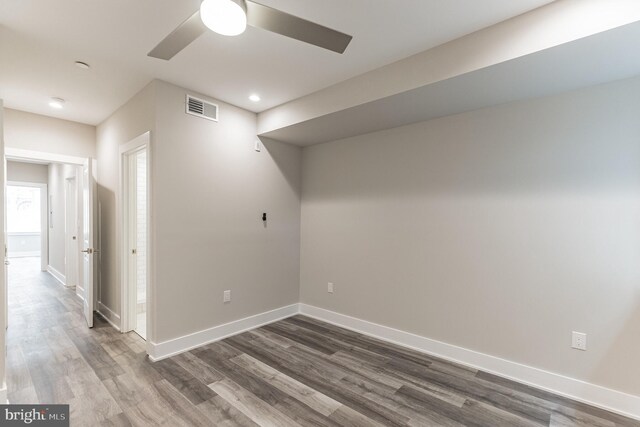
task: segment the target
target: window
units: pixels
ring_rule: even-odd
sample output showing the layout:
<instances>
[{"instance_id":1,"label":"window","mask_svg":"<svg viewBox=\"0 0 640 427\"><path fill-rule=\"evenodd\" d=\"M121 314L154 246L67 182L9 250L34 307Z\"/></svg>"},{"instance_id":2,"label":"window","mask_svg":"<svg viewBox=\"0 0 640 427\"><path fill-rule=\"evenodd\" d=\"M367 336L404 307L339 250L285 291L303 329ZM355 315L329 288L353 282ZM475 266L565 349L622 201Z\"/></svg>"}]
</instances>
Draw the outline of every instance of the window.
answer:
<instances>
[{"instance_id":1,"label":"window","mask_svg":"<svg viewBox=\"0 0 640 427\"><path fill-rule=\"evenodd\" d=\"M7 233L37 233L41 232L41 221L40 217L41 211L41 189L36 187L16 186L7 186Z\"/></svg>"}]
</instances>

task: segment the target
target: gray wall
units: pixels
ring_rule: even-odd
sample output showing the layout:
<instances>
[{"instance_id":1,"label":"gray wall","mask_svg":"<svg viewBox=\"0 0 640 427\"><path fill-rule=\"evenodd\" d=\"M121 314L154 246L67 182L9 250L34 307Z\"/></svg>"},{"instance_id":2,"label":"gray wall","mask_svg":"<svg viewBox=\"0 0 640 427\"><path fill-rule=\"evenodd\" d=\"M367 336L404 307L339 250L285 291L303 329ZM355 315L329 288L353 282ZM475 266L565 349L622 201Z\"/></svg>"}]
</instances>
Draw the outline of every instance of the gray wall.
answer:
<instances>
[{"instance_id":1,"label":"gray wall","mask_svg":"<svg viewBox=\"0 0 640 427\"><path fill-rule=\"evenodd\" d=\"M116 217L117 213L121 212L118 199L119 189L119 155L120 146L126 143L150 130L152 139L155 132L155 81L144 88L106 120L97 127L97 158L98 168L97 189L99 218L99 237L100 252L97 257L100 265L98 300L113 312L120 316L121 310L121 303L120 254L118 250L119 240Z\"/></svg>"},{"instance_id":2,"label":"gray wall","mask_svg":"<svg viewBox=\"0 0 640 427\"><path fill-rule=\"evenodd\" d=\"M37 164L12 161L7 161L7 180L15 182L23 182L47 184L48 180L48 166L43 164Z\"/></svg>"},{"instance_id":3,"label":"gray wall","mask_svg":"<svg viewBox=\"0 0 640 427\"><path fill-rule=\"evenodd\" d=\"M152 342L161 342L297 302L299 298L300 209L300 177L301 149L273 141L264 141L265 148L260 153L253 151L256 134L256 114L219 102L219 123L185 115L185 93L208 99L202 95L159 81L155 81L98 127L98 178L101 213L102 255L101 302L120 315L119 232L116 227L116 214L119 210L118 164L119 147L146 131L151 130L151 195L155 265L152 269L152 291L149 302L155 316L148 334ZM223 305L223 292L226 288L232 290L232 303ZM268 226L264 227L261 218L262 212L268 212Z\"/></svg>"},{"instance_id":4,"label":"gray wall","mask_svg":"<svg viewBox=\"0 0 640 427\"><path fill-rule=\"evenodd\" d=\"M301 149L280 143L266 141L262 152L255 152L256 114L219 102L219 123L185 115L185 93L200 95L160 81L156 85L157 130L152 151L152 201L155 214L155 292L157 341L163 341L297 302L299 293L300 197L299 193ZM232 303L223 305L223 292L226 288L232 290ZM268 214L268 225L264 227L261 216L264 211Z\"/></svg>"},{"instance_id":5,"label":"gray wall","mask_svg":"<svg viewBox=\"0 0 640 427\"><path fill-rule=\"evenodd\" d=\"M6 147L80 157L96 157L96 128L93 126L35 114L11 109L4 109L5 121L5 139Z\"/></svg>"},{"instance_id":6,"label":"gray wall","mask_svg":"<svg viewBox=\"0 0 640 427\"><path fill-rule=\"evenodd\" d=\"M303 150L301 302L637 395L640 391L640 262L640 78L547 98L496 107L310 147ZM587 352L570 349L571 331L586 332L590 338ZM327 282L335 282L335 294L327 294Z\"/></svg>"}]
</instances>

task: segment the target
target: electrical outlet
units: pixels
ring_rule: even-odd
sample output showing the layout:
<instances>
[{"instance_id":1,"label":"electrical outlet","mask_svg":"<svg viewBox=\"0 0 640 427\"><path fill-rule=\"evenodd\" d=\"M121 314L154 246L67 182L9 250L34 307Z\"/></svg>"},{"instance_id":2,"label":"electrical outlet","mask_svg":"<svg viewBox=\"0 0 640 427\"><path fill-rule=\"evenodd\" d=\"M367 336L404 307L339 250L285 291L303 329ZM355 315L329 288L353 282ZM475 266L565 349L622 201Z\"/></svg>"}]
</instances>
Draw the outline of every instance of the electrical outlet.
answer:
<instances>
[{"instance_id":1,"label":"electrical outlet","mask_svg":"<svg viewBox=\"0 0 640 427\"><path fill-rule=\"evenodd\" d=\"M231 290L225 290L223 294L223 302L226 303L230 302L231 300Z\"/></svg>"},{"instance_id":2,"label":"electrical outlet","mask_svg":"<svg viewBox=\"0 0 640 427\"><path fill-rule=\"evenodd\" d=\"M334 284L331 282L329 282L328 285L328 293L334 293Z\"/></svg>"},{"instance_id":3,"label":"electrical outlet","mask_svg":"<svg viewBox=\"0 0 640 427\"><path fill-rule=\"evenodd\" d=\"M575 332L576 331L572 332L572 348L584 351L588 350L587 349L587 334L583 333Z\"/></svg>"}]
</instances>

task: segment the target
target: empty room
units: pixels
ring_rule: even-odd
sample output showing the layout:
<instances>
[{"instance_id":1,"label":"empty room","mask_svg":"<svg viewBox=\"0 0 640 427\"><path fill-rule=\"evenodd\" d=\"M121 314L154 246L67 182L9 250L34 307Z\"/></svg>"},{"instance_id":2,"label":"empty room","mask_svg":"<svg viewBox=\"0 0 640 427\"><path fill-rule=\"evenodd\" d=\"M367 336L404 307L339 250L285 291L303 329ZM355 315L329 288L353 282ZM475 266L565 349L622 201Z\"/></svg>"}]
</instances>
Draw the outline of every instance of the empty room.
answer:
<instances>
[{"instance_id":1,"label":"empty room","mask_svg":"<svg viewBox=\"0 0 640 427\"><path fill-rule=\"evenodd\" d=\"M0 0L0 193L5 258L0 283L0 426L565 426L640 427L640 2L636 0Z\"/></svg>"}]
</instances>

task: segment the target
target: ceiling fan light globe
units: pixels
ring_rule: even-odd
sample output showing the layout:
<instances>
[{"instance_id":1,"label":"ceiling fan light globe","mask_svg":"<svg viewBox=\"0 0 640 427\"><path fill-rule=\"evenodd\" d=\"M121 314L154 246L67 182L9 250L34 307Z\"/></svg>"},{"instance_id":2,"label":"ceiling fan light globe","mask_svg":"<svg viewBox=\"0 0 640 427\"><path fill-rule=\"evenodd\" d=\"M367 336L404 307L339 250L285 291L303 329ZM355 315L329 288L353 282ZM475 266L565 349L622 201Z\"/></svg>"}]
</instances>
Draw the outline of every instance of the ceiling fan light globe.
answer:
<instances>
[{"instance_id":1,"label":"ceiling fan light globe","mask_svg":"<svg viewBox=\"0 0 640 427\"><path fill-rule=\"evenodd\" d=\"M247 24L246 6L243 0L204 0L201 5L200 10L200 15L203 22L209 29L219 34L229 36L233 36L241 34L245 31Z\"/></svg>"}]
</instances>

